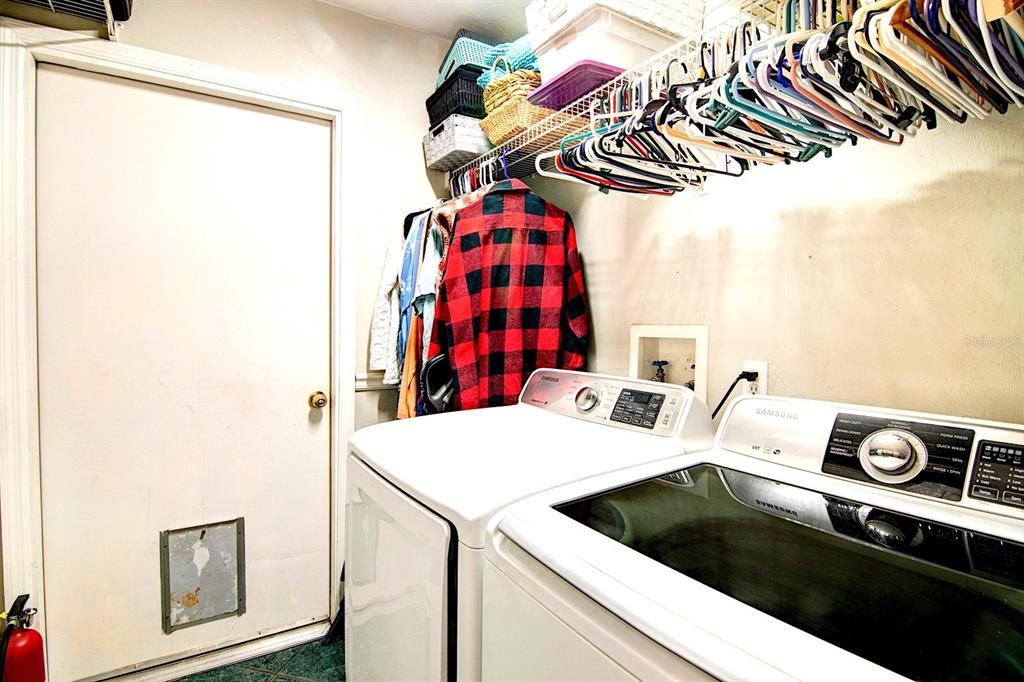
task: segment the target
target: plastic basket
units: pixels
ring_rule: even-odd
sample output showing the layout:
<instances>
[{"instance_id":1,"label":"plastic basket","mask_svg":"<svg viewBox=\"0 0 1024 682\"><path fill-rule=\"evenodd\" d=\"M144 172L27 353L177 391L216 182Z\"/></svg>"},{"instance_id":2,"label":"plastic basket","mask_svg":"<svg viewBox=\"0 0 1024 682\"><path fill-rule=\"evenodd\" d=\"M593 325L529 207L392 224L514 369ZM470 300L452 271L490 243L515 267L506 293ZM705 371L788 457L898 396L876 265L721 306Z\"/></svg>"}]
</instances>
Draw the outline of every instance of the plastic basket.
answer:
<instances>
[{"instance_id":1,"label":"plastic basket","mask_svg":"<svg viewBox=\"0 0 1024 682\"><path fill-rule=\"evenodd\" d=\"M559 74L581 60L598 59L608 64L630 68L676 43L677 39L673 36L602 5L592 5L536 48L538 63L542 74Z\"/></svg>"},{"instance_id":2,"label":"plastic basket","mask_svg":"<svg viewBox=\"0 0 1024 682\"><path fill-rule=\"evenodd\" d=\"M442 66L447 61L459 38L468 38L493 46L499 43L498 41L490 37L465 28L460 28L457 31L442 61Z\"/></svg>"},{"instance_id":3,"label":"plastic basket","mask_svg":"<svg viewBox=\"0 0 1024 682\"><path fill-rule=\"evenodd\" d=\"M431 127L435 126L453 113L478 118L484 118L483 92L476 82L483 71L482 67L464 65L458 67L455 71L425 102Z\"/></svg>"},{"instance_id":4,"label":"plastic basket","mask_svg":"<svg viewBox=\"0 0 1024 682\"><path fill-rule=\"evenodd\" d=\"M488 52L492 49L492 44L466 36L455 38L439 70L436 85L440 86L456 69L463 65L472 65L487 69L490 65L486 60Z\"/></svg>"},{"instance_id":5,"label":"plastic basket","mask_svg":"<svg viewBox=\"0 0 1024 682\"><path fill-rule=\"evenodd\" d=\"M676 38L695 36L701 30L704 8L704 0L532 0L525 9L528 30L533 46L537 48L590 8L596 6L603 6ZM594 57L604 57L604 55L590 55ZM625 64L627 69L633 64Z\"/></svg>"},{"instance_id":6,"label":"plastic basket","mask_svg":"<svg viewBox=\"0 0 1024 682\"><path fill-rule=\"evenodd\" d=\"M486 136L480 128L480 120L456 114L449 117L437 126L433 127L423 139L423 149L427 167L435 170L448 171L459 167L492 147Z\"/></svg>"}]
</instances>

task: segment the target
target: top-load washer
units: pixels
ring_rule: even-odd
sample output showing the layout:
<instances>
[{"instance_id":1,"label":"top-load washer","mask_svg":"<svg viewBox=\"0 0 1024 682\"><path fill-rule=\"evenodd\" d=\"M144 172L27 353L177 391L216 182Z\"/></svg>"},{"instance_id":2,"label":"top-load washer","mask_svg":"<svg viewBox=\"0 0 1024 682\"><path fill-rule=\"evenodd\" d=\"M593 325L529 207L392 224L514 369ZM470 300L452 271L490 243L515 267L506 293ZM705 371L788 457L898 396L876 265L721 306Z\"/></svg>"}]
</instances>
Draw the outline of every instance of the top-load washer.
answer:
<instances>
[{"instance_id":1,"label":"top-load washer","mask_svg":"<svg viewBox=\"0 0 1024 682\"><path fill-rule=\"evenodd\" d=\"M477 680L480 675L481 582L486 524L494 514L511 503L554 486L710 448L715 433L705 404L685 387L578 372L543 369L531 374L516 405L440 415L372 426L355 433L350 440L347 466L345 623L347 679L353 682L428 680Z\"/></svg>"},{"instance_id":2,"label":"top-load washer","mask_svg":"<svg viewBox=\"0 0 1024 682\"><path fill-rule=\"evenodd\" d=\"M577 481L514 504L493 519L485 555L483 680L604 680L714 678L732 680L939 680L1024 678L1024 426L860 406L760 396L739 398L729 406L712 450Z\"/></svg>"}]
</instances>

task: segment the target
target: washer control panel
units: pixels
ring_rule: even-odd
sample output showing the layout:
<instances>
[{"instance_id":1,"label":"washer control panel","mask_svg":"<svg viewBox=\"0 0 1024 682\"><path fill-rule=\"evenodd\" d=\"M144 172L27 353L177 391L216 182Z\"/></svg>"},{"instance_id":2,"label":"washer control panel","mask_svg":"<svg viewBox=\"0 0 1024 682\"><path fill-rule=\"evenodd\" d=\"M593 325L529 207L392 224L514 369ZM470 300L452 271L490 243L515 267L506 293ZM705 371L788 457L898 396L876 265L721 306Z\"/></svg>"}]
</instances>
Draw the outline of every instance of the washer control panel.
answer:
<instances>
[{"instance_id":1,"label":"washer control panel","mask_svg":"<svg viewBox=\"0 0 1024 682\"><path fill-rule=\"evenodd\" d=\"M738 397L729 408L717 432L716 443L724 450L808 471L844 478L897 492L926 497L973 510L1024 520L1024 424L1013 424L802 399L759 395Z\"/></svg>"},{"instance_id":2,"label":"washer control panel","mask_svg":"<svg viewBox=\"0 0 1024 682\"><path fill-rule=\"evenodd\" d=\"M857 480L883 484L919 494L954 501L961 500L975 434L971 429L891 418L840 412L835 418L824 456L822 472Z\"/></svg>"},{"instance_id":3,"label":"washer control panel","mask_svg":"<svg viewBox=\"0 0 1024 682\"><path fill-rule=\"evenodd\" d=\"M979 442L967 495L972 498L1024 509L1024 445L985 440Z\"/></svg>"},{"instance_id":4,"label":"washer control panel","mask_svg":"<svg viewBox=\"0 0 1024 682\"><path fill-rule=\"evenodd\" d=\"M567 416L626 429L666 436L673 435L691 405L692 392L675 385L555 370L539 370L531 376L519 401Z\"/></svg>"}]
</instances>

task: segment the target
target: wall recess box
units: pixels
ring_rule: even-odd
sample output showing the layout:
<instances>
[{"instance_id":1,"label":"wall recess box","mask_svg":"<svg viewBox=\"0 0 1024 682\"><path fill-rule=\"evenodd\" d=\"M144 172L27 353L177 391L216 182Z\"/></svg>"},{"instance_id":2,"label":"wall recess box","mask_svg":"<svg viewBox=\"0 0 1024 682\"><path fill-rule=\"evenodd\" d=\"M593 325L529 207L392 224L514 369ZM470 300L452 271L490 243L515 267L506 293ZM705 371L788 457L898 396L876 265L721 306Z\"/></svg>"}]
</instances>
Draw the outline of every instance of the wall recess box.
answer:
<instances>
[{"instance_id":1,"label":"wall recess box","mask_svg":"<svg viewBox=\"0 0 1024 682\"><path fill-rule=\"evenodd\" d=\"M630 327L630 351L629 374L630 378L651 379L656 369L650 363L655 360L666 360L670 363L666 368L668 383L686 385L692 382L695 395L707 402L709 327L705 325L643 325L637 324Z\"/></svg>"}]
</instances>

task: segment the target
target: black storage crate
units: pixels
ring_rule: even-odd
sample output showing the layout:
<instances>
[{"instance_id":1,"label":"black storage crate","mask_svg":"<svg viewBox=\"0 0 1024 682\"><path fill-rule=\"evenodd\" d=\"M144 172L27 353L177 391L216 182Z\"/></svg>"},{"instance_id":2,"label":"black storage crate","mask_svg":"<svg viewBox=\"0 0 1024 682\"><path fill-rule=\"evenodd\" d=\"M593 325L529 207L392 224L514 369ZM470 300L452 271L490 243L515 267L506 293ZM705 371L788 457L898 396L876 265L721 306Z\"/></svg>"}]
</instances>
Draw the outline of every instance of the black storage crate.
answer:
<instances>
[{"instance_id":1,"label":"black storage crate","mask_svg":"<svg viewBox=\"0 0 1024 682\"><path fill-rule=\"evenodd\" d=\"M453 114L458 114L481 119L485 117L483 101L483 90L476 83L483 70L480 66L462 65L425 101L431 128Z\"/></svg>"}]
</instances>

